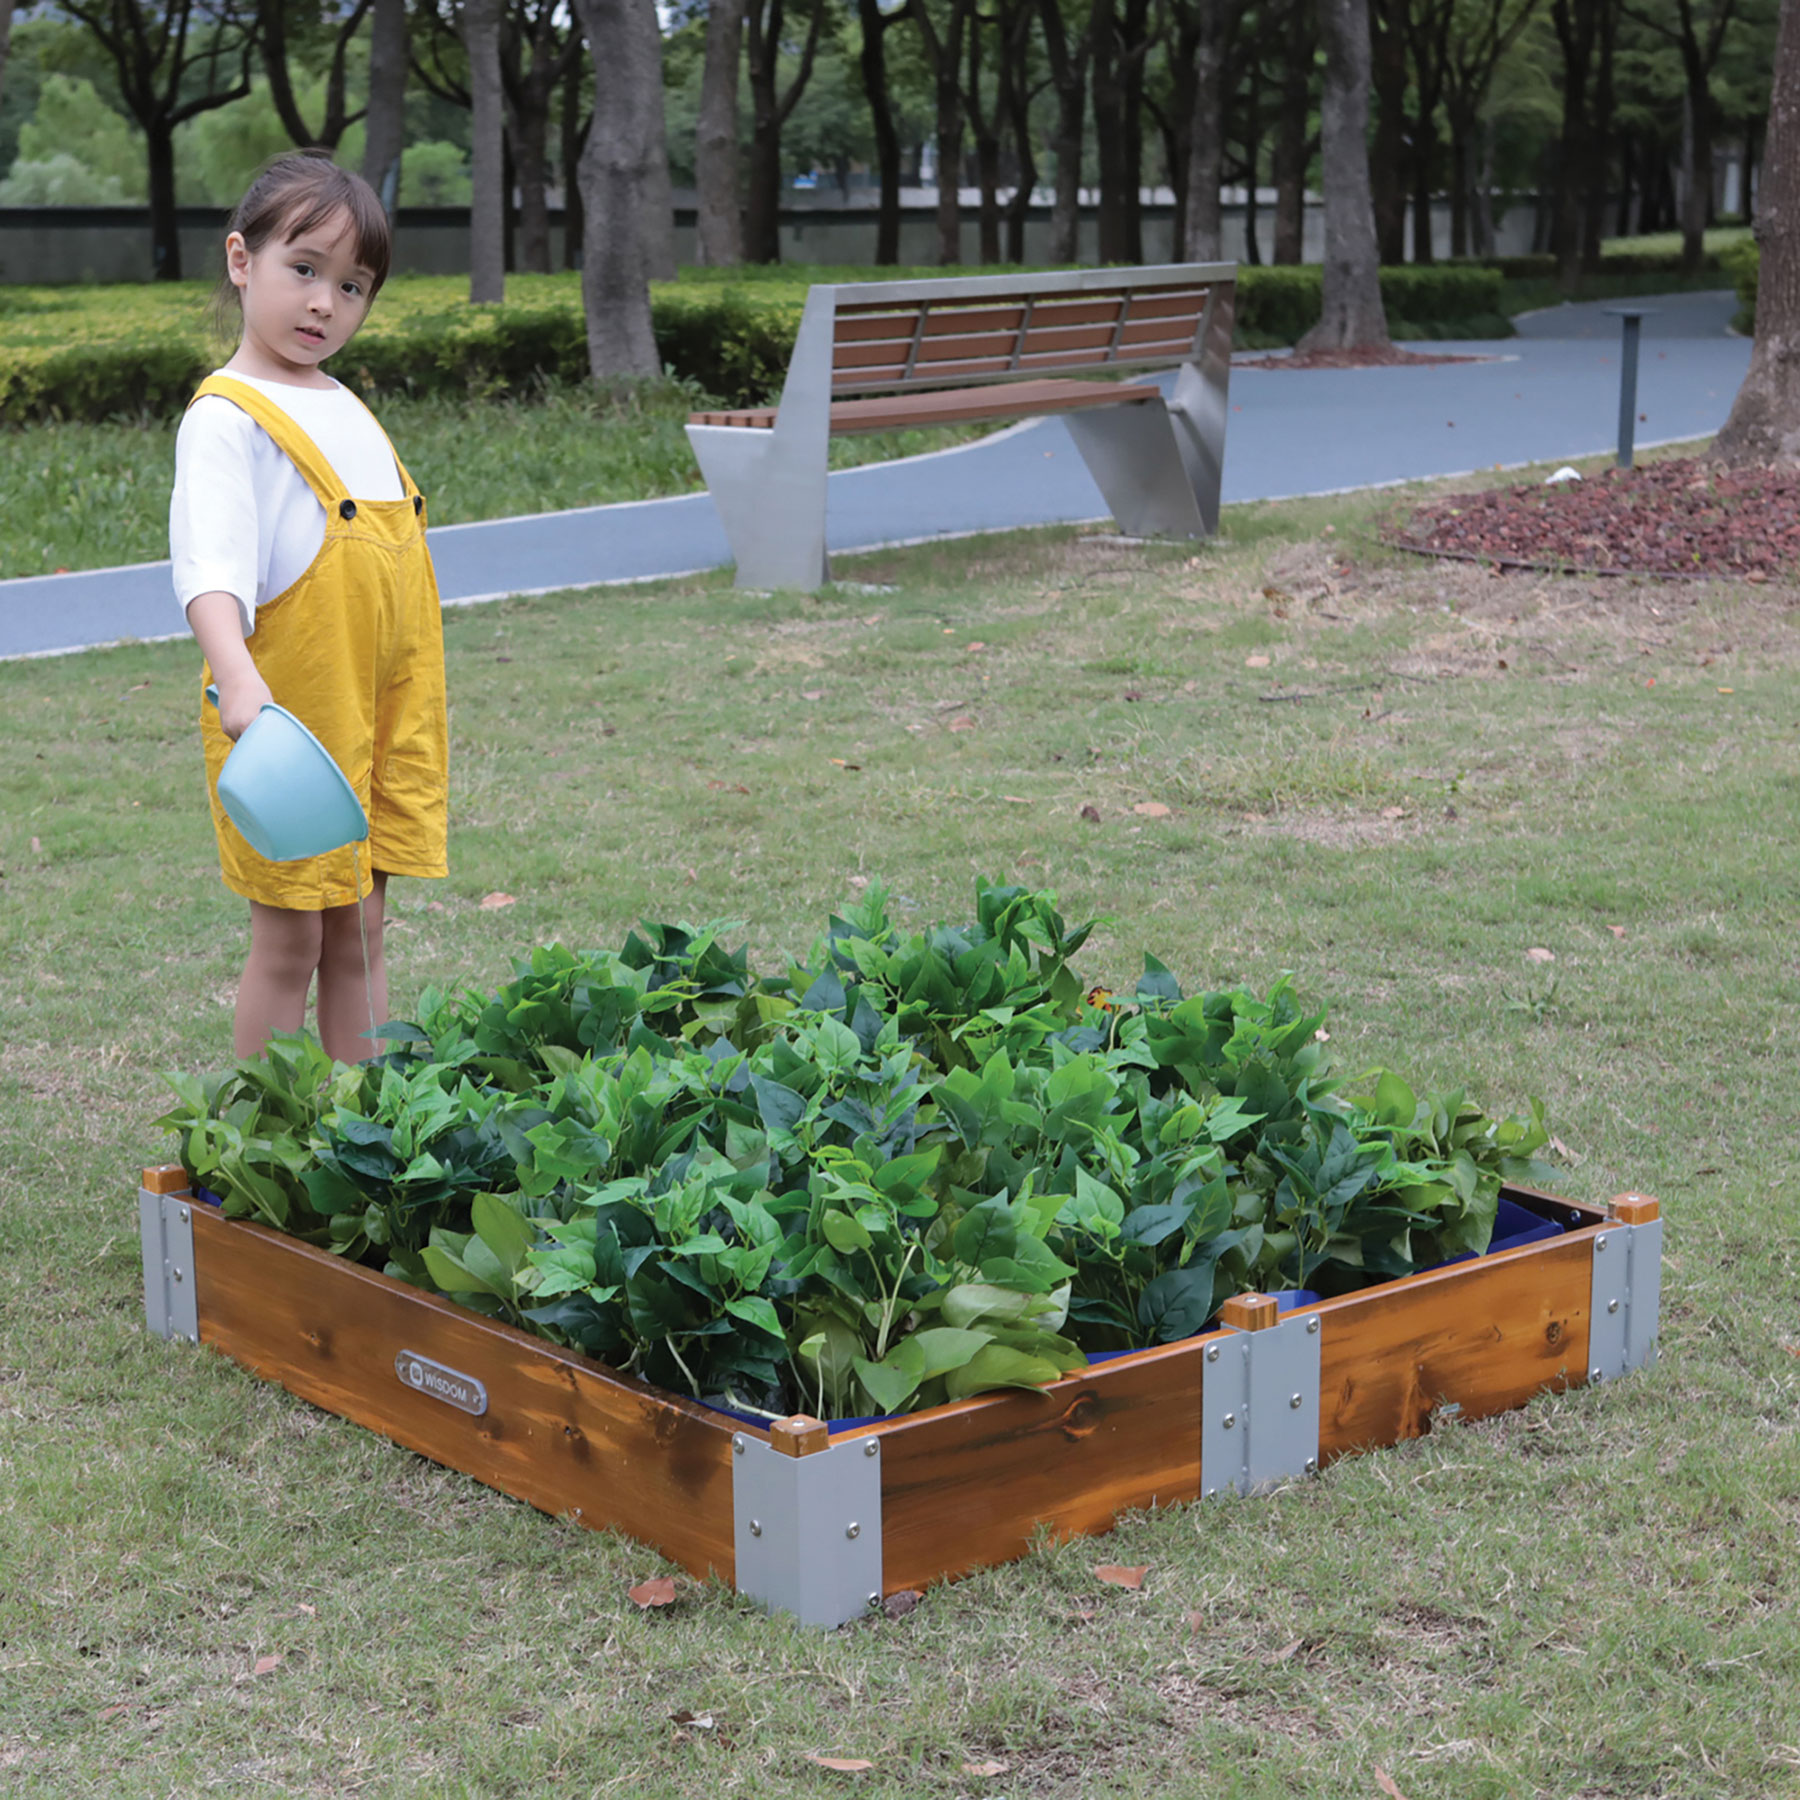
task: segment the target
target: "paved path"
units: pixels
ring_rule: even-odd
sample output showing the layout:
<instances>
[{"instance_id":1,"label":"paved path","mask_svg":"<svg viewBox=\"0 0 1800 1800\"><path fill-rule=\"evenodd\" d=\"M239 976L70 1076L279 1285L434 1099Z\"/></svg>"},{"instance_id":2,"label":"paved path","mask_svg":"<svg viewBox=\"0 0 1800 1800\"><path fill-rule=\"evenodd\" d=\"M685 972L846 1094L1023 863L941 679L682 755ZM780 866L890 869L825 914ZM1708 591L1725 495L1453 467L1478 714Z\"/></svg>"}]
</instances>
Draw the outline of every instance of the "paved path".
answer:
<instances>
[{"instance_id":1,"label":"paved path","mask_svg":"<svg viewBox=\"0 0 1800 1800\"><path fill-rule=\"evenodd\" d=\"M1617 420L1619 323L1596 304L1557 307L1520 318L1518 338L1499 343L1418 347L1480 353L1491 360L1417 368L1294 371L1240 366L1233 371L1224 488L1226 502L1289 497L1602 452L1614 446ZM1032 421L960 449L834 474L829 485L829 544L840 552L943 535L1103 518L1107 511L1059 420ZM686 573L730 560L711 500L702 494L431 529L430 541L444 599L449 603ZM1707 436L1722 426L1748 365L1751 343L1726 333L1736 302L1729 292L1681 295L1635 302L1658 311L1644 322L1638 393L1640 446ZM183 635L165 561L114 569L0 582L0 658L63 652L119 640Z\"/></svg>"}]
</instances>

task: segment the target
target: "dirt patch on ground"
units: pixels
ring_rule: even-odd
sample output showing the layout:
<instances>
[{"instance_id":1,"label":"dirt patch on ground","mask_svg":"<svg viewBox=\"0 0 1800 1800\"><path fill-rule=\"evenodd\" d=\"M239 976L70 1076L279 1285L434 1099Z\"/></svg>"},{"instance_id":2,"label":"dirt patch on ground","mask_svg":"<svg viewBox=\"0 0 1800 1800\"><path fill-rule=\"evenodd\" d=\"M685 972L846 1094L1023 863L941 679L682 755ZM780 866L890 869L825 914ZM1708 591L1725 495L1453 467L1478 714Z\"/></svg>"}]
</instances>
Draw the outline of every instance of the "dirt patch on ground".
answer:
<instances>
[{"instance_id":1,"label":"dirt patch on ground","mask_svg":"<svg viewBox=\"0 0 1800 1800\"><path fill-rule=\"evenodd\" d=\"M1495 361L1496 357L1473 354L1409 352L1394 345L1281 353L1233 362L1233 368L1303 370L1406 366L1430 366Z\"/></svg>"},{"instance_id":2,"label":"dirt patch on ground","mask_svg":"<svg viewBox=\"0 0 1800 1800\"><path fill-rule=\"evenodd\" d=\"M1403 550L1497 567L1667 578L1730 578L1756 584L1800 568L1800 469L1729 469L1697 459L1670 459L1627 470L1613 468L1595 477L1494 488L1397 510L1380 529L1383 541Z\"/></svg>"}]
</instances>

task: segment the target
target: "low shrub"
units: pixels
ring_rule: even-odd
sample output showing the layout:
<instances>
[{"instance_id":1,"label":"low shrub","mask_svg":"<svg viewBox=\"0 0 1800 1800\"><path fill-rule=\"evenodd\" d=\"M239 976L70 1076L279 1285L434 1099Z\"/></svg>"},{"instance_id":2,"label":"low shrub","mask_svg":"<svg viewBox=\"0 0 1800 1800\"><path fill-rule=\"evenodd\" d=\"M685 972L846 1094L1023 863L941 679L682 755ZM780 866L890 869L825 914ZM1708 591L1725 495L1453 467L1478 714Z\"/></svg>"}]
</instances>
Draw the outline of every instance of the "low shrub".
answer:
<instances>
[{"instance_id":1,"label":"low shrub","mask_svg":"<svg viewBox=\"0 0 1800 1800\"><path fill-rule=\"evenodd\" d=\"M107 289L104 307L39 306L37 290L20 291L0 319L0 424L177 415L222 352L208 330L198 286L177 291ZM529 391L537 382L581 382L589 369L579 287L571 276L518 280L519 298L499 306L470 306L459 298L460 284L440 278L397 281L333 370L361 393L464 394L478 398ZM811 280L822 273L849 278L871 271L798 269L739 281L717 271L652 288L652 323L661 360L667 372L724 406L766 405L778 397ZM1399 338L1510 335L1501 313L1501 275L1482 264L1455 263L1383 269L1380 281L1392 331ZM1322 273L1317 266L1239 268L1237 338L1247 348L1293 343L1317 320L1321 309Z\"/></svg>"}]
</instances>

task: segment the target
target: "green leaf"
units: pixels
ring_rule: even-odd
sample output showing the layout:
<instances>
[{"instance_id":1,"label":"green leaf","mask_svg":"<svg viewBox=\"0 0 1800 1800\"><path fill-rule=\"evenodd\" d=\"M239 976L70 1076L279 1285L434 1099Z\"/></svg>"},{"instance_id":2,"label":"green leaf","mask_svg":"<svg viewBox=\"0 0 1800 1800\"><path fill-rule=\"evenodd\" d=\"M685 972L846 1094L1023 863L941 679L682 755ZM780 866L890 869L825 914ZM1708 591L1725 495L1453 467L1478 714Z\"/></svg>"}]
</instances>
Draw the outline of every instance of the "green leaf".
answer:
<instances>
[{"instance_id":1,"label":"green leaf","mask_svg":"<svg viewBox=\"0 0 1800 1800\"><path fill-rule=\"evenodd\" d=\"M781 1341L785 1341L785 1334L774 1305L762 1296L749 1296L726 1301L726 1310L729 1314Z\"/></svg>"},{"instance_id":2,"label":"green leaf","mask_svg":"<svg viewBox=\"0 0 1800 1800\"><path fill-rule=\"evenodd\" d=\"M537 1240L536 1228L500 1195L485 1192L476 1195L471 1205L471 1221L476 1235L508 1277L516 1276Z\"/></svg>"},{"instance_id":3,"label":"green leaf","mask_svg":"<svg viewBox=\"0 0 1800 1800\"><path fill-rule=\"evenodd\" d=\"M1063 1372L1055 1362L1003 1345L990 1342L965 1364L945 1375L946 1388L950 1398L957 1399L999 1388L1040 1388L1060 1378Z\"/></svg>"},{"instance_id":4,"label":"green leaf","mask_svg":"<svg viewBox=\"0 0 1800 1800\"><path fill-rule=\"evenodd\" d=\"M848 1255L871 1248L873 1240L868 1231L852 1215L832 1209L824 1214L820 1228L828 1243L841 1254Z\"/></svg>"}]
</instances>

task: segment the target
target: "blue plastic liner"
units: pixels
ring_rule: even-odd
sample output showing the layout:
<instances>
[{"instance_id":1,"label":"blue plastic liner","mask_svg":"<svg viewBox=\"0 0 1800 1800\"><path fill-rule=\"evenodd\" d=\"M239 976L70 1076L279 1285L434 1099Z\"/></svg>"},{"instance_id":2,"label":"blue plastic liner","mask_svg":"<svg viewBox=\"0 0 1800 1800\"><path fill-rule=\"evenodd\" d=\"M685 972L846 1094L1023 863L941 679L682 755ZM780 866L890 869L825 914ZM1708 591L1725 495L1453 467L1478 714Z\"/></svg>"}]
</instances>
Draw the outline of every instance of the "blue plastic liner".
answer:
<instances>
[{"instance_id":1,"label":"blue plastic liner","mask_svg":"<svg viewBox=\"0 0 1800 1800\"><path fill-rule=\"evenodd\" d=\"M1554 1221L1546 1219L1511 1201L1500 1198L1493 1233L1486 1255L1509 1250L1563 1234L1563 1227ZM1474 1252L1465 1252L1430 1267L1435 1268L1450 1267L1477 1258Z\"/></svg>"}]
</instances>

